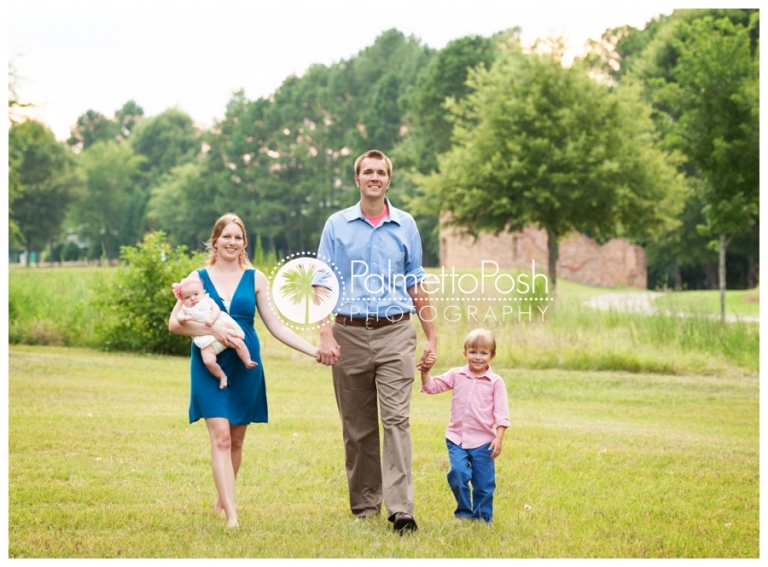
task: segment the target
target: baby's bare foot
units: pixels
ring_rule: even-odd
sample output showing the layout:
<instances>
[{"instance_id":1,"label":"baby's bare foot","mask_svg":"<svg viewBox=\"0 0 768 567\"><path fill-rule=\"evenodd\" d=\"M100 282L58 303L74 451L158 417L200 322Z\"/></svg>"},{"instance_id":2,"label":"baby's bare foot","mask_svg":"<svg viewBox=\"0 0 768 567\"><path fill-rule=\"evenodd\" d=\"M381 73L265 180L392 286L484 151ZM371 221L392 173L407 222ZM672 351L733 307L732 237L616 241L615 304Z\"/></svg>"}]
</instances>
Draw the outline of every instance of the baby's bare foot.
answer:
<instances>
[{"instance_id":1,"label":"baby's bare foot","mask_svg":"<svg viewBox=\"0 0 768 567\"><path fill-rule=\"evenodd\" d=\"M246 368L253 368L259 365L255 361L249 360L249 361L245 363Z\"/></svg>"},{"instance_id":2,"label":"baby's bare foot","mask_svg":"<svg viewBox=\"0 0 768 567\"><path fill-rule=\"evenodd\" d=\"M220 389L223 389L227 387L228 385L228 381L226 376L220 379Z\"/></svg>"}]
</instances>

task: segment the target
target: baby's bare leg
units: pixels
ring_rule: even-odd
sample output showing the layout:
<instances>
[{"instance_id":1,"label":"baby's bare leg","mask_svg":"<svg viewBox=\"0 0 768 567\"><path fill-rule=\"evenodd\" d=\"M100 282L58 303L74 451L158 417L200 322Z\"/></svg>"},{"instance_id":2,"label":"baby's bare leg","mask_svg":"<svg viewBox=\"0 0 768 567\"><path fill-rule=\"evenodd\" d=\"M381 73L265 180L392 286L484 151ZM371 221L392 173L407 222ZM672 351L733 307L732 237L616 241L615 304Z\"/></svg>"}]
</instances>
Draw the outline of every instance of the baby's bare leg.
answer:
<instances>
[{"instance_id":1,"label":"baby's bare leg","mask_svg":"<svg viewBox=\"0 0 768 567\"><path fill-rule=\"evenodd\" d=\"M227 387L227 377L220 366L217 362L217 356L213 346L209 346L201 350L201 353L204 364L212 375L219 379L220 383L220 388L222 389Z\"/></svg>"},{"instance_id":2,"label":"baby's bare leg","mask_svg":"<svg viewBox=\"0 0 768 567\"><path fill-rule=\"evenodd\" d=\"M251 359L250 353L244 341L240 339L232 340L232 346L236 351L239 357L243 362L246 368L253 368L259 364L255 362Z\"/></svg>"}]
</instances>

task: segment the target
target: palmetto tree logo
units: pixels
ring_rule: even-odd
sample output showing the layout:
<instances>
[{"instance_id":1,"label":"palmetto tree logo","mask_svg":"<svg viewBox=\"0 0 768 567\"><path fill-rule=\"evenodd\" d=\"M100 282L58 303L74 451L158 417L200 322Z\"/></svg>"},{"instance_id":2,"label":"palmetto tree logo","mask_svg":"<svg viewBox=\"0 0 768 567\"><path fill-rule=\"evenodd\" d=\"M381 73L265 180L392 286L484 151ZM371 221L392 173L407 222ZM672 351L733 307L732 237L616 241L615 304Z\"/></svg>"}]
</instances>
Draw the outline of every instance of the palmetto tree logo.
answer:
<instances>
[{"instance_id":1,"label":"palmetto tree logo","mask_svg":"<svg viewBox=\"0 0 768 567\"><path fill-rule=\"evenodd\" d=\"M275 277L273 283L273 296L275 305L283 317L289 320L302 325L309 325L319 321L329 314L335 306L339 293L339 286L338 281L332 270L323 262L315 258L309 257L300 257L292 260L284 264ZM312 286L320 280L324 285Z\"/></svg>"},{"instance_id":2,"label":"palmetto tree logo","mask_svg":"<svg viewBox=\"0 0 768 567\"><path fill-rule=\"evenodd\" d=\"M304 324L310 324L310 304L315 301L315 288L311 285L317 271L317 267L308 263L302 262L298 262L293 268L286 270L283 276L285 280L279 290L282 296L295 305L303 304L304 308Z\"/></svg>"}]
</instances>

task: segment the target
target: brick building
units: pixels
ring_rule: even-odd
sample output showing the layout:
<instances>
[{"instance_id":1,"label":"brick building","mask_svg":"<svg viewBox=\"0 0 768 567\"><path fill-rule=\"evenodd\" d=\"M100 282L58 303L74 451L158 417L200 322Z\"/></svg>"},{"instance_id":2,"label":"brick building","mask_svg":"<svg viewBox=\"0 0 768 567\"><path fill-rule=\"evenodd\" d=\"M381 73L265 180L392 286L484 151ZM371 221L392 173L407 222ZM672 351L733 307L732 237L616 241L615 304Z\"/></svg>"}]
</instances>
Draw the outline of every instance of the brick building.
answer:
<instances>
[{"instance_id":1,"label":"brick building","mask_svg":"<svg viewBox=\"0 0 768 567\"><path fill-rule=\"evenodd\" d=\"M622 238L612 239L601 245L591 238L575 232L560 242L556 273L557 277L589 285L608 287L623 286L647 289L647 265L644 249ZM547 272L548 260L547 235L545 230L527 226L522 232L511 233L505 232L497 236L482 233L476 242L469 236L463 236L454 228L442 224L440 230L440 253L441 265L458 269L480 268L482 260L493 260L503 269L529 269L533 259L543 272Z\"/></svg>"}]
</instances>

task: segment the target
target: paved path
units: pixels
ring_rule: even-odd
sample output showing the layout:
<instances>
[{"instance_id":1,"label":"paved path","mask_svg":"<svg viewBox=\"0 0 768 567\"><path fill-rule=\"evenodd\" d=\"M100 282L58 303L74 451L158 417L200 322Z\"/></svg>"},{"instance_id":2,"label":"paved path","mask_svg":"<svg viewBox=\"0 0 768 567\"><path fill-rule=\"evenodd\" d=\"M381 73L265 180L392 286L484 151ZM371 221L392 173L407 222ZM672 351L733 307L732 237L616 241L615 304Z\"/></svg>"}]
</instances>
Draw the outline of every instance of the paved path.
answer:
<instances>
[{"instance_id":1,"label":"paved path","mask_svg":"<svg viewBox=\"0 0 768 567\"><path fill-rule=\"evenodd\" d=\"M658 292L636 292L632 293L622 292L617 292L595 296L584 302L584 305L606 311L612 309L621 312L645 314L663 313L682 317L694 315L687 313L673 313L667 310L656 308L653 304L653 300L665 294ZM755 322L759 322L759 318L755 316L744 316L726 315L726 320L730 322L736 321ZM709 315L713 319L720 319L719 315Z\"/></svg>"}]
</instances>

